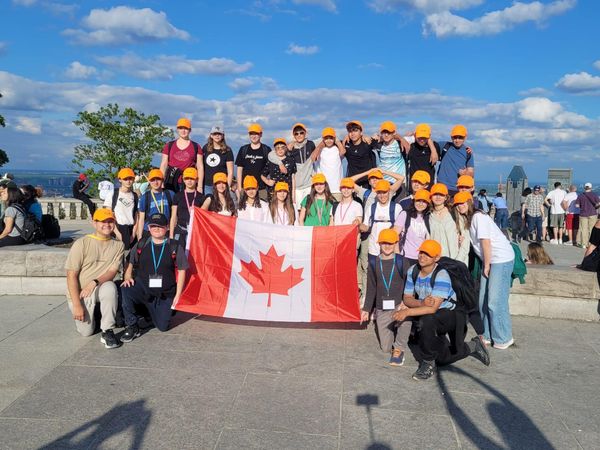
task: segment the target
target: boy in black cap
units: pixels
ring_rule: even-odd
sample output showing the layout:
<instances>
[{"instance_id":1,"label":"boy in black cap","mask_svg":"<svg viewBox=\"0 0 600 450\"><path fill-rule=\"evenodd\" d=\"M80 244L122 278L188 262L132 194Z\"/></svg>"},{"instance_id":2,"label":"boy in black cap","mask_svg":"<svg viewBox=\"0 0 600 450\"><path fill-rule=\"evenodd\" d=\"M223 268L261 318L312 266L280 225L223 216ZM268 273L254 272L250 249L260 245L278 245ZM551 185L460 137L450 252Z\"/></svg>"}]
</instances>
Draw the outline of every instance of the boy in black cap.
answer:
<instances>
[{"instance_id":1,"label":"boy in black cap","mask_svg":"<svg viewBox=\"0 0 600 450\"><path fill-rule=\"evenodd\" d=\"M158 213L152 215L148 223L150 237L138 243L131 253L131 262L126 271L122 285L123 310L125 318L126 329L121 338L121 342L130 342L136 337L140 335L138 325L138 316L136 312L136 305L143 305L148 311L155 326L161 331L166 331L169 326L172 304L177 301L183 290L188 266L184 248L176 241L168 239L168 221L165 215Z\"/></svg>"}]
</instances>

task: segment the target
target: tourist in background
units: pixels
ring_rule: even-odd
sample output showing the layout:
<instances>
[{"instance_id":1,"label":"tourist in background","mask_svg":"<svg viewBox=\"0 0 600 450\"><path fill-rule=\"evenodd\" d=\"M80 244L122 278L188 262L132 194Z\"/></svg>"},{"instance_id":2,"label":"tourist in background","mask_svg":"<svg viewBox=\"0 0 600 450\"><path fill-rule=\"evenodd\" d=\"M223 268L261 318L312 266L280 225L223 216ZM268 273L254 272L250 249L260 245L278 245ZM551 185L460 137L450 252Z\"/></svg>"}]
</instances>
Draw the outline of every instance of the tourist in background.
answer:
<instances>
[{"instance_id":1,"label":"tourist in background","mask_svg":"<svg viewBox=\"0 0 600 450\"><path fill-rule=\"evenodd\" d=\"M569 186L569 191L566 195L562 203L562 207L566 212L565 226L568 236L568 241L564 243L567 245L576 245L580 242L579 227L579 220L580 210L577 206L577 200L578 196L577 191L577 186L573 184Z\"/></svg>"},{"instance_id":2,"label":"tourist in background","mask_svg":"<svg viewBox=\"0 0 600 450\"><path fill-rule=\"evenodd\" d=\"M526 262L527 264L542 265L553 265L554 263L551 257L545 251L542 244L537 242L533 242L528 244Z\"/></svg>"},{"instance_id":3,"label":"tourist in background","mask_svg":"<svg viewBox=\"0 0 600 450\"><path fill-rule=\"evenodd\" d=\"M545 198L545 203L550 209L549 225L552 230L551 240L550 243L559 245L563 243L563 238L565 215L565 211L562 205L567 193L563 190L560 182L554 182L554 190L550 191Z\"/></svg>"},{"instance_id":4,"label":"tourist in background","mask_svg":"<svg viewBox=\"0 0 600 450\"><path fill-rule=\"evenodd\" d=\"M501 192L497 192L495 199L494 197L493 203L495 210L494 221L500 230L505 234L508 239L510 239L508 232L508 209L506 201L503 196Z\"/></svg>"},{"instance_id":5,"label":"tourist in background","mask_svg":"<svg viewBox=\"0 0 600 450\"><path fill-rule=\"evenodd\" d=\"M590 237L592 229L598 216L597 208L600 208L600 198L592 190L592 184L588 182L584 186L584 191L577 198L576 206L580 208L580 219L581 243L582 247L587 247Z\"/></svg>"},{"instance_id":6,"label":"tourist in background","mask_svg":"<svg viewBox=\"0 0 600 450\"><path fill-rule=\"evenodd\" d=\"M521 208L521 216L523 220L526 220L526 225L528 232L528 237L531 241L534 231L535 233L535 240L538 242L542 242L543 236L543 231L542 227L545 214L544 209L544 198L541 193L541 188L539 185L535 185L532 192L526 196L525 200Z\"/></svg>"},{"instance_id":7,"label":"tourist in background","mask_svg":"<svg viewBox=\"0 0 600 450\"><path fill-rule=\"evenodd\" d=\"M22 206L23 194L13 181L0 191L0 201L2 201L5 207L3 221L3 228L0 234L0 247L23 245L27 243L21 235L19 229L23 229L25 218L25 208Z\"/></svg>"},{"instance_id":8,"label":"tourist in background","mask_svg":"<svg viewBox=\"0 0 600 450\"><path fill-rule=\"evenodd\" d=\"M23 195L23 206L27 213L30 213L34 215L37 221L41 224L42 220L42 209L41 205L38 200L43 194L43 191L41 187L35 187L31 185L24 185L20 188Z\"/></svg>"},{"instance_id":9,"label":"tourist in background","mask_svg":"<svg viewBox=\"0 0 600 450\"><path fill-rule=\"evenodd\" d=\"M87 176L82 172L74 182L72 186L72 194L74 198L79 200L86 204L89 210L91 217L95 213L96 207L90 196L84 192L90 188L90 182Z\"/></svg>"}]
</instances>

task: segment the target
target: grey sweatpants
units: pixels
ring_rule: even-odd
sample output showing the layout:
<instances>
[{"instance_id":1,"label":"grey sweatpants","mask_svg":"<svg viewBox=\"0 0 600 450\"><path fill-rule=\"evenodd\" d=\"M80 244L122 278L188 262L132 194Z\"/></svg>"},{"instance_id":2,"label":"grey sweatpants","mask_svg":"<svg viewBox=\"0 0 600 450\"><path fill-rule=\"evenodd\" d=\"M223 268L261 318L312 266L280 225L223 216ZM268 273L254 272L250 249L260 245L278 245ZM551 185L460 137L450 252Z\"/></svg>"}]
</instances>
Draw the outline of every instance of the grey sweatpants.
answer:
<instances>
[{"instance_id":1,"label":"grey sweatpants","mask_svg":"<svg viewBox=\"0 0 600 450\"><path fill-rule=\"evenodd\" d=\"M94 289L89 297L85 298L83 302L85 309L84 321L75 320L75 324L78 332L85 337L90 336L94 333L95 327L94 310L97 303L100 303L101 321L101 330L104 331L115 328L116 324L116 316L118 304L118 299L117 288L114 282L108 280ZM72 313L72 302L68 300L68 307Z\"/></svg>"},{"instance_id":2,"label":"grey sweatpants","mask_svg":"<svg viewBox=\"0 0 600 450\"><path fill-rule=\"evenodd\" d=\"M394 321L392 317L395 311L395 310L385 310L376 309L376 313L375 318L382 351L388 353L392 351L392 348L408 351L408 339L409 339L412 326L412 320L405 320L401 322Z\"/></svg>"}]
</instances>

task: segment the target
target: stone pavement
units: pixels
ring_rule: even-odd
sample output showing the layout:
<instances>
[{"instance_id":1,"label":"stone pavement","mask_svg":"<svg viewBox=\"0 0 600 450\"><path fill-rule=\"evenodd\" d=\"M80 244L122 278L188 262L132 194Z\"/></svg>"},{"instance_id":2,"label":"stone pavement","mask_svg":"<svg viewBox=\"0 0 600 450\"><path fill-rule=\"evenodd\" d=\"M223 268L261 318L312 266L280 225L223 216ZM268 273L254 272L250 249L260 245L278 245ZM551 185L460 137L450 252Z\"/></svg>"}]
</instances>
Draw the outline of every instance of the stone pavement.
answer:
<instances>
[{"instance_id":1,"label":"stone pavement","mask_svg":"<svg viewBox=\"0 0 600 450\"><path fill-rule=\"evenodd\" d=\"M101 346L98 335L86 339L77 336L62 297L0 297L0 448L5 449L193 449L297 449L488 448L492 449L597 448L600 441L600 324L514 317L514 330L517 346L506 351L492 350L492 366L488 369L472 357L440 372L436 379L418 383L410 378L417 365L410 354L404 367L388 367L386 357L378 349L372 326L362 330L349 325L329 330L312 326L296 327L195 317L179 313L175 318L176 325L166 334L153 330L119 349L107 350Z\"/></svg>"}]
</instances>

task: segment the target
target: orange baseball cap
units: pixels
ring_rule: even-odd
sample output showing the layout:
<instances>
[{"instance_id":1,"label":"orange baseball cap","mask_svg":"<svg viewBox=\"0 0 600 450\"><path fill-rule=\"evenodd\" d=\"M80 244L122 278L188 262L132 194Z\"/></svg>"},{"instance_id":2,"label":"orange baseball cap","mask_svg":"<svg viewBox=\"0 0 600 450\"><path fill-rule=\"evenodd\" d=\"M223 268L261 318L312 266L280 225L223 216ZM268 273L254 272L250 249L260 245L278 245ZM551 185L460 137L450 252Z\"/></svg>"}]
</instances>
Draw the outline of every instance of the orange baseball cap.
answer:
<instances>
[{"instance_id":1,"label":"orange baseball cap","mask_svg":"<svg viewBox=\"0 0 600 450\"><path fill-rule=\"evenodd\" d=\"M304 130L306 133L307 129L306 126L304 124L300 123L295 123L292 128L292 132L293 131L298 128L300 128Z\"/></svg>"},{"instance_id":2,"label":"orange baseball cap","mask_svg":"<svg viewBox=\"0 0 600 450\"><path fill-rule=\"evenodd\" d=\"M418 170L411 176L411 181L416 181L421 183L422 184L429 184L431 180L430 174L427 172L422 170Z\"/></svg>"},{"instance_id":3,"label":"orange baseball cap","mask_svg":"<svg viewBox=\"0 0 600 450\"><path fill-rule=\"evenodd\" d=\"M258 184L257 179L253 176L249 175L244 178L243 183L243 189L256 189L258 188Z\"/></svg>"},{"instance_id":4,"label":"orange baseball cap","mask_svg":"<svg viewBox=\"0 0 600 450\"><path fill-rule=\"evenodd\" d=\"M438 241L429 239L424 241L419 248L419 252L423 252L430 256L430 257L434 258L441 255L442 249L440 244Z\"/></svg>"},{"instance_id":5,"label":"orange baseball cap","mask_svg":"<svg viewBox=\"0 0 600 450\"><path fill-rule=\"evenodd\" d=\"M248 133L262 133L263 131L262 127L260 124L254 123L248 127Z\"/></svg>"},{"instance_id":6,"label":"orange baseball cap","mask_svg":"<svg viewBox=\"0 0 600 450\"><path fill-rule=\"evenodd\" d=\"M447 196L448 194L448 189L446 185L442 183L437 183L432 186L431 185L430 192L431 196L438 194Z\"/></svg>"},{"instance_id":7,"label":"orange baseball cap","mask_svg":"<svg viewBox=\"0 0 600 450\"><path fill-rule=\"evenodd\" d=\"M453 204L456 205L464 203L468 201L468 200L472 200L472 196L470 192L464 191L455 194L453 198Z\"/></svg>"},{"instance_id":8,"label":"orange baseball cap","mask_svg":"<svg viewBox=\"0 0 600 450\"><path fill-rule=\"evenodd\" d=\"M377 192L389 192L391 187L389 181L385 180L379 180L375 185L375 189L373 189Z\"/></svg>"},{"instance_id":9,"label":"orange baseball cap","mask_svg":"<svg viewBox=\"0 0 600 450\"><path fill-rule=\"evenodd\" d=\"M379 234L377 243L385 243L394 244L398 242L399 241L399 237L398 232L391 228L386 228L388 229L383 229Z\"/></svg>"},{"instance_id":10,"label":"orange baseball cap","mask_svg":"<svg viewBox=\"0 0 600 450\"><path fill-rule=\"evenodd\" d=\"M184 127L190 129L191 129L191 122L189 119L185 118L180 118L177 122L176 128Z\"/></svg>"},{"instance_id":11,"label":"orange baseball cap","mask_svg":"<svg viewBox=\"0 0 600 450\"><path fill-rule=\"evenodd\" d=\"M312 176L312 184L326 183L326 178L324 174L322 173L318 173Z\"/></svg>"},{"instance_id":12,"label":"orange baseball cap","mask_svg":"<svg viewBox=\"0 0 600 450\"><path fill-rule=\"evenodd\" d=\"M123 168L119 170L118 175L118 179L133 178L135 178L135 174L133 170L130 168Z\"/></svg>"},{"instance_id":13,"label":"orange baseball cap","mask_svg":"<svg viewBox=\"0 0 600 450\"><path fill-rule=\"evenodd\" d=\"M474 187L474 178L468 175L463 175L458 178L456 185L461 186Z\"/></svg>"},{"instance_id":14,"label":"orange baseball cap","mask_svg":"<svg viewBox=\"0 0 600 450\"><path fill-rule=\"evenodd\" d=\"M340 184L340 188L348 188L353 189L355 185L353 179L348 177L349 178L345 178L341 179Z\"/></svg>"},{"instance_id":15,"label":"orange baseball cap","mask_svg":"<svg viewBox=\"0 0 600 450\"><path fill-rule=\"evenodd\" d=\"M392 132L392 133L396 131L396 125L391 121L386 121L382 123L380 127L380 132L385 131Z\"/></svg>"},{"instance_id":16,"label":"orange baseball cap","mask_svg":"<svg viewBox=\"0 0 600 450\"><path fill-rule=\"evenodd\" d=\"M148 180L151 180L157 178L162 179L160 180L164 179L164 177L162 171L159 169L151 169L148 175Z\"/></svg>"},{"instance_id":17,"label":"orange baseball cap","mask_svg":"<svg viewBox=\"0 0 600 450\"><path fill-rule=\"evenodd\" d=\"M327 127L322 130L322 138L324 138L328 136L334 137L334 138L336 137L336 133L333 127Z\"/></svg>"},{"instance_id":18,"label":"orange baseball cap","mask_svg":"<svg viewBox=\"0 0 600 450\"><path fill-rule=\"evenodd\" d=\"M183 171L182 178L187 178L198 179L198 173L196 168L192 167L188 167Z\"/></svg>"},{"instance_id":19,"label":"orange baseball cap","mask_svg":"<svg viewBox=\"0 0 600 450\"><path fill-rule=\"evenodd\" d=\"M358 127L362 130L360 131L364 130L363 126L361 122L356 120L351 121L347 122L346 127L347 130L353 125L359 126Z\"/></svg>"},{"instance_id":20,"label":"orange baseball cap","mask_svg":"<svg viewBox=\"0 0 600 450\"><path fill-rule=\"evenodd\" d=\"M287 143L285 139L280 137L281 138L276 138L273 143L274 148L277 144L282 144L287 145Z\"/></svg>"},{"instance_id":21,"label":"orange baseball cap","mask_svg":"<svg viewBox=\"0 0 600 450\"><path fill-rule=\"evenodd\" d=\"M284 191L290 192L289 191L289 186L287 182L281 182L281 181L276 183L274 188L275 192Z\"/></svg>"},{"instance_id":22,"label":"orange baseball cap","mask_svg":"<svg viewBox=\"0 0 600 450\"><path fill-rule=\"evenodd\" d=\"M419 124L416 126L415 133L415 138L425 138L429 139L431 136L431 127L427 124Z\"/></svg>"},{"instance_id":23,"label":"orange baseball cap","mask_svg":"<svg viewBox=\"0 0 600 450\"><path fill-rule=\"evenodd\" d=\"M226 174L222 172L217 172L219 173L215 173L213 177L213 185L215 185L218 183L227 183L227 176Z\"/></svg>"},{"instance_id":24,"label":"orange baseball cap","mask_svg":"<svg viewBox=\"0 0 600 450\"><path fill-rule=\"evenodd\" d=\"M427 190L423 189L418 191L414 194L414 201L418 201L422 200L428 202L426 203L431 203L430 192Z\"/></svg>"},{"instance_id":25,"label":"orange baseball cap","mask_svg":"<svg viewBox=\"0 0 600 450\"><path fill-rule=\"evenodd\" d=\"M110 219L115 220L115 216L112 210L108 208L99 208L94 212L93 217L93 221L97 221L102 222Z\"/></svg>"},{"instance_id":26,"label":"orange baseball cap","mask_svg":"<svg viewBox=\"0 0 600 450\"><path fill-rule=\"evenodd\" d=\"M467 137L467 130L465 126L463 125L456 125L452 128L450 136L452 137L455 136L460 136Z\"/></svg>"},{"instance_id":27,"label":"orange baseball cap","mask_svg":"<svg viewBox=\"0 0 600 450\"><path fill-rule=\"evenodd\" d=\"M372 178L383 179L383 174L380 169L372 169L368 174L368 179Z\"/></svg>"}]
</instances>

